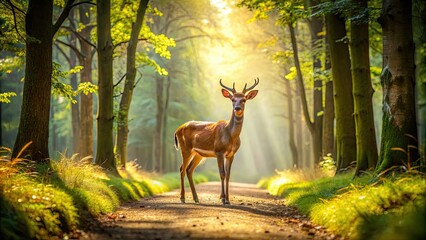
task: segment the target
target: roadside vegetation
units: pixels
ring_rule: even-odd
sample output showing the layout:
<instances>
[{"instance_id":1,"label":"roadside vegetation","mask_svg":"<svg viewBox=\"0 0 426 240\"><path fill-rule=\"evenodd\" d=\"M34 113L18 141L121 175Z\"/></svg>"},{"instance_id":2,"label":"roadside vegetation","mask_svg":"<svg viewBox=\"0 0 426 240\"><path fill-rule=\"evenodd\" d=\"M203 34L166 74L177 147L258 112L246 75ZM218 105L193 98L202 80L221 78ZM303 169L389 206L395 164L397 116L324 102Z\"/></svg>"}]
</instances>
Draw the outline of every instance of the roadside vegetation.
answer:
<instances>
[{"instance_id":1,"label":"roadside vegetation","mask_svg":"<svg viewBox=\"0 0 426 240\"><path fill-rule=\"evenodd\" d=\"M124 201L133 201L145 197L171 190L179 186L179 173L168 173L164 175L159 175L141 171L137 163L128 163L125 169L119 171L120 176L109 175L98 166L88 163L87 159L78 160L74 157L69 158L63 157L56 161L51 161L50 165L36 165L29 161L19 157L12 160L8 157L0 157L0 207L1 211L0 222L0 234L3 239L46 239L55 236L63 238L76 232L78 227L82 225L87 217L93 217L112 212ZM214 174L194 174L195 183L205 182L214 177Z\"/></svg>"},{"instance_id":2,"label":"roadside vegetation","mask_svg":"<svg viewBox=\"0 0 426 240\"><path fill-rule=\"evenodd\" d=\"M425 206L426 198L426 180L424 175L412 171L382 178L372 181L373 177L367 174L361 177L353 179L353 173L340 174L330 178L324 175L315 181L309 174L296 171L279 172L274 176L260 180L258 186L265 188L273 195L284 197L286 205L295 207L310 218L313 222L349 239L424 239L426 235L426 210ZM310 180L303 180L306 176Z\"/></svg>"}]
</instances>

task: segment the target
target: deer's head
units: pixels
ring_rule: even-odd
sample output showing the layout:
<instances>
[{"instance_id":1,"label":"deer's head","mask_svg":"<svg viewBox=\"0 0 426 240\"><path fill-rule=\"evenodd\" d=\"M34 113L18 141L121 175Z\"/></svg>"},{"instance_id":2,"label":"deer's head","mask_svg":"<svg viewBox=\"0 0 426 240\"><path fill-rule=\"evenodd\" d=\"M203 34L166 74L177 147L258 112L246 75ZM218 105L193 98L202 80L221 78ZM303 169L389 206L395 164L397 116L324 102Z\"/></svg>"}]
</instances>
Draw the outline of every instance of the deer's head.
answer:
<instances>
[{"instance_id":1,"label":"deer's head","mask_svg":"<svg viewBox=\"0 0 426 240\"><path fill-rule=\"evenodd\" d=\"M251 90L259 83L259 79L257 78L254 83L251 87L247 88L247 83L246 83L242 92L237 92L235 89L235 82L233 83L233 87L231 88L224 85L220 79L220 84L223 88L222 91L222 95L226 98L228 98L232 100L234 115L240 118L243 117L245 104L246 101L255 98L258 92L258 90Z\"/></svg>"}]
</instances>

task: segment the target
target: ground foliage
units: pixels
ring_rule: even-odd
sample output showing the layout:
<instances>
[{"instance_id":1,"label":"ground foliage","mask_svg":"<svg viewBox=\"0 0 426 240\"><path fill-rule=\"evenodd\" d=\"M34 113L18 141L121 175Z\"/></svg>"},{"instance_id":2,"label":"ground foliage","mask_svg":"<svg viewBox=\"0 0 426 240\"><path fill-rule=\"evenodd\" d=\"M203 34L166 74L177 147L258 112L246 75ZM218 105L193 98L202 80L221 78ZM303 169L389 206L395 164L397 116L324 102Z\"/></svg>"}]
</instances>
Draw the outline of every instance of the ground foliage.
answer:
<instances>
[{"instance_id":1,"label":"ground foliage","mask_svg":"<svg viewBox=\"0 0 426 240\"><path fill-rule=\"evenodd\" d=\"M101 168L90 163L85 159L77 160L76 156L69 158L62 157L59 161L52 161L51 165L36 165L22 158L17 158L10 160L6 155L0 158L0 206L1 212L0 223L0 235L6 239L47 239L54 236L63 237L78 234L77 228L89 218L113 212L123 201L135 200L170 190L179 186L179 176L176 172L160 176L150 173L142 173L136 163L131 164L125 169L119 170L123 178L107 175ZM206 182L211 175L196 174L194 180L196 182ZM2 149L2 154L11 150Z\"/></svg>"},{"instance_id":2,"label":"ground foliage","mask_svg":"<svg viewBox=\"0 0 426 240\"><path fill-rule=\"evenodd\" d=\"M372 176L366 175L360 178L352 179L353 173L349 173L332 177L324 177L317 180L303 181L300 177L300 173L286 171L269 178L262 179L257 185L268 189L271 194L284 197L286 204L297 207L300 211L308 216L316 224L321 225L334 232L351 239L423 239L426 235L425 225L426 213L425 204L426 198L426 179L423 175L408 173L387 177L371 183Z\"/></svg>"}]
</instances>

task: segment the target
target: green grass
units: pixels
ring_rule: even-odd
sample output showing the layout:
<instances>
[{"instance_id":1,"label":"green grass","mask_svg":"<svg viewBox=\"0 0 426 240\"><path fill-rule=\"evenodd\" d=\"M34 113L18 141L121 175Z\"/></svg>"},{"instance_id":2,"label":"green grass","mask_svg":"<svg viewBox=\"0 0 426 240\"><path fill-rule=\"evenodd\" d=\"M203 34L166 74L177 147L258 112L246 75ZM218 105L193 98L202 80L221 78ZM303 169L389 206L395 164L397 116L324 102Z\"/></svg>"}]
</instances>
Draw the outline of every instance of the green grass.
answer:
<instances>
[{"instance_id":1,"label":"green grass","mask_svg":"<svg viewBox=\"0 0 426 240\"><path fill-rule=\"evenodd\" d=\"M266 187L271 194L284 197L287 205L296 207L303 213L310 217L313 222L323 226L334 232L351 239L420 239L425 237L426 215L425 209L426 197L426 181L424 176L407 174L394 177L385 178L374 184L370 184L371 176L366 176L352 180L353 175L349 173L333 177L323 178L312 181L292 181L284 175L279 175L259 181L259 186Z\"/></svg>"},{"instance_id":2,"label":"green grass","mask_svg":"<svg viewBox=\"0 0 426 240\"><path fill-rule=\"evenodd\" d=\"M4 157L0 157L0 208L1 212L0 221L0 234L3 239L47 239L54 236L63 237L65 233L75 230L82 221L82 217L95 216L112 212L124 201L133 201L148 196L171 190L179 186L179 174L171 173L159 176L148 173L141 172L134 163L124 170L119 170L123 178L108 175L98 167L92 164L72 159L63 158L58 161L52 161L50 165L34 165L22 159L9 160ZM202 174L194 174L194 181L198 183L208 181L209 177ZM29 169L37 169L37 171L29 171Z\"/></svg>"}]
</instances>

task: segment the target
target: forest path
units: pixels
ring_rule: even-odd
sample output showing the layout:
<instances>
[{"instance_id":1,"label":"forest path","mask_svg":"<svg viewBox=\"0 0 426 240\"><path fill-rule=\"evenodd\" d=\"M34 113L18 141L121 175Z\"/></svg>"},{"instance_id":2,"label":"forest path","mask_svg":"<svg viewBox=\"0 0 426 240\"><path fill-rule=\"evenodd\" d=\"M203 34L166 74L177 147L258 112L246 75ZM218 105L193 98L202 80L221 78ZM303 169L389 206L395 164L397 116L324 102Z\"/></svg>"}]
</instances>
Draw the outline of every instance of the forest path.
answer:
<instances>
[{"instance_id":1,"label":"forest path","mask_svg":"<svg viewBox=\"0 0 426 240\"><path fill-rule=\"evenodd\" d=\"M220 182L212 182L195 185L201 204L193 204L190 188L186 188L186 204L181 204L178 190L173 191L142 199L136 202L130 202L123 205L114 213L101 217L95 227L91 227L83 234L82 239L208 239L341 239L339 237L327 232L321 227L312 225L307 219L292 208L285 206L281 199L269 195L266 191L251 184L235 183L230 183L230 197L231 205L222 205L219 199L220 191Z\"/></svg>"}]
</instances>

